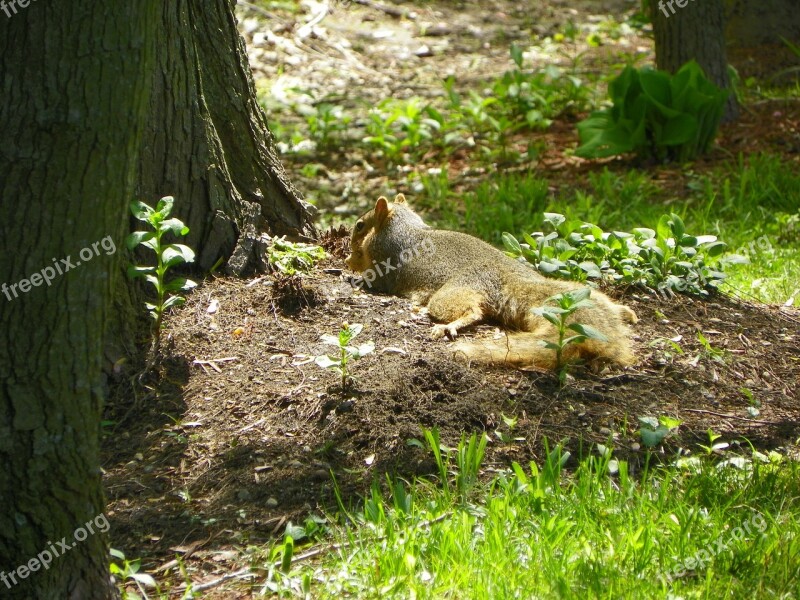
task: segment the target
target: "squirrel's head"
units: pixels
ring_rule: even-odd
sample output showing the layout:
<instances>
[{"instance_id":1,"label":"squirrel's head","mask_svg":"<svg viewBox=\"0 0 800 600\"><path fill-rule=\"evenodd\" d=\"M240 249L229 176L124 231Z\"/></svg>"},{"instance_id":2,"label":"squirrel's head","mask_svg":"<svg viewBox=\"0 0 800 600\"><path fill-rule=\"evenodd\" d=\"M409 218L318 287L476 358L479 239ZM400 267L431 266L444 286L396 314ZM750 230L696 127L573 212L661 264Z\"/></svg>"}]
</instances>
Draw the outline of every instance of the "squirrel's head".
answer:
<instances>
[{"instance_id":1,"label":"squirrel's head","mask_svg":"<svg viewBox=\"0 0 800 600\"><path fill-rule=\"evenodd\" d=\"M389 202L384 196L379 197L374 208L361 216L354 227L351 238L351 253L345 260L348 267L355 272L362 272L372 267L374 258L370 255L370 249L376 236L385 229L391 220L402 215L401 219L407 226L412 227L426 228L427 226L418 215L409 208L403 194L397 194L393 202Z\"/></svg>"}]
</instances>

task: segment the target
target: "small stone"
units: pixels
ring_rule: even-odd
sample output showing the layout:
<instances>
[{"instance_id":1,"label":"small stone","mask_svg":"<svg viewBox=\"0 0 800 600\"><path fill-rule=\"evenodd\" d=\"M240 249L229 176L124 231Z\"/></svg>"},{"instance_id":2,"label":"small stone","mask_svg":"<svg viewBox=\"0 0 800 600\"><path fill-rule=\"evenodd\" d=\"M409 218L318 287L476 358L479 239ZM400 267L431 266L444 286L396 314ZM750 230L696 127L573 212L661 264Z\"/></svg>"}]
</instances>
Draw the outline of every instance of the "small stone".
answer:
<instances>
[{"instance_id":1,"label":"small stone","mask_svg":"<svg viewBox=\"0 0 800 600\"><path fill-rule=\"evenodd\" d=\"M273 508L278 506L278 500L273 497L271 497L266 500L266 505L269 507Z\"/></svg>"},{"instance_id":2,"label":"small stone","mask_svg":"<svg viewBox=\"0 0 800 600\"><path fill-rule=\"evenodd\" d=\"M346 400L340 404L335 410L336 414L342 414L352 412L354 405L355 404L353 400Z\"/></svg>"}]
</instances>

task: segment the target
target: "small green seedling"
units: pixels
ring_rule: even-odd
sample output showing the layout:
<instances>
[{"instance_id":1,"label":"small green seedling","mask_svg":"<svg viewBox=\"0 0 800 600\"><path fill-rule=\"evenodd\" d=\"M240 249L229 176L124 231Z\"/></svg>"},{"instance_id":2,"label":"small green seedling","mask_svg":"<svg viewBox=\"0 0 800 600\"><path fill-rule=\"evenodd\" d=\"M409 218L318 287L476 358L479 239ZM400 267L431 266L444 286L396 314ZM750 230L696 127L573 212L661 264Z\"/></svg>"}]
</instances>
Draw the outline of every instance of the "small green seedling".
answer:
<instances>
[{"instance_id":1,"label":"small green seedling","mask_svg":"<svg viewBox=\"0 0 800 600\"><path fill-rule=\"evenodd\" d=\"M326 253L320 246L297 242L289 242L283 237L274 239L272 244L268 249L268 259L270 264L280 272L289 276L294 275L298 272L308 272L317 261L326 258Z\"/></svg>"},{"instance_id":2,"label":"small green seedling","mask_svg":"<svg viewBox=\"0 0 800 600\"><path fill-rule=\"evenodd\" d=\"M555 302L556 306L543 306L532 310L534 313L544 318L554 326L558 333L557 341L540 340L542 344L547 348L555 352L556 360L556 368L559 372L559 380L562 386L566 380L569 364L564 361L563 355L564 351L569 345L582 343L589 339L608 341L606 337L598 330L588 325L575 322L567 323L568 319L579 309L592 307L593 303L589 299L591 289L587 287L572 291L558 294L549 298L546 302Z\"/></svg>"},{"instance_id":3,"label":"small green seedling","mask_svg":"<svg viewBox=\"0 0 800 600\"><path fill-rule=\"evenodd\" d=\"M375 346L373 342L369 341L357 346L350 346L351 341L360 334L363 328L362 324L355 323L353 324L343 323L338 336L324 334L321 338L324 343L339 347L339 354L336 358L328 355L322 355L315 357L315 363L319 366L326 369L333 369L341 375L342 392L346 389L352 378L349 374L347 364L351 359L356 360L374 351Z\"/></svg>"},{"instance_id":4,"label":"small green seedling","mask_svg":"<svg viewBox=\"0 0 800 600\"><path fill-rule=\"evenodd\" d=\"M705 452L707 456L711 456L713 454L722 454L730 445L728 442L717 442L717 440L723 436L714 432L710 427L707 431L708 441L709 439L709 445L698 444Z\"/></svg>"},{"instance_id":5,"label":"small green seedling","mask_svg":"<svg viewBox=\"0 0 800 600\"><path fill-rule=\"evenodd\" d=\"M149 598L145 588L155 589L156 593L160 595L160 589L154 578L148 574L139 572L142 562L138 559L128 561L121 551L111 548L110 555L120 563L112 562L110 565L110 573L121 587L121 596L123 600L132 599ZM141 596L133 592L128 592L123 586L130 581L134 583L138 589Z\"/></svg>"},{"instance_id":6,"label":"small green seedling","mask_svg":"<svg viewBox=\"0 0 800 600\"><path fill-rule=\"evenodd\" d=\"M675 429L683 422L679 420L666 416L662 416L657 419L653 417L638 417L638 420L641 425L639 432L642 443L649 448L653 448L657 446Z\"/></svg>"},{"instance_id":7,"label":"small green seedling","mask_svg":"<svg viewBox=\"0 0 800 600\"><path fill-rule=\"evenodd\" d=\"M715 361L720 363L724 363L726 358L726 353L724 349L716 348L712 346L708 339L704 336L702 332L698 331L697 336L698 340L702 346L705 355Z\"/></svg>"},{"instance_id":8,"label":"small green seedling","mask_svg":"<svg viewBox=\"0 0 800 600\"><path fill-rule=\"evenodd\" d=\"M135 218L150 225L154 231L135 231L126 238L126 244L129 250L133 250L136 246L141 245L152 250L156 254L157 262L156 266L139 266L132 263L127 270L130 278L143 277L156 288L157 296L155 303L146 302L145 306L154 320L154 348L158 345L163 316L166 310L172 307L182 305L186 299L175 292L187 291L197 286L194 281L181 277L166 281L166 274L172 267L180 264L193 262L195 255L192 249L182 244L167 244L162 241L163 236L170 231L177 236L185 236L189 231L182 221L176 218L168 218L174 203L173 197L169 196L160 199L155 209L140 201L132 201L130 208Z\"/></svg>"}]
</instances>

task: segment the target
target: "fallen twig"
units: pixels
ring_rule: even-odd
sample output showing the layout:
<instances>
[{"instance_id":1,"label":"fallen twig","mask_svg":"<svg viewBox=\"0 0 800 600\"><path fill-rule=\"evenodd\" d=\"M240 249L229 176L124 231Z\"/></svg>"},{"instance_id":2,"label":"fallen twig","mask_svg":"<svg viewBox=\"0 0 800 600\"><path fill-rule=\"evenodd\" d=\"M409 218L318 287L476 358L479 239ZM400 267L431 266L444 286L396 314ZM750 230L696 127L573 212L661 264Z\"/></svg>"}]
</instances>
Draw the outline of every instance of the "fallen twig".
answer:
<instances>
[{"instance_id":1,"label":"fallen twig","mask_svg":"<svg viewBox=\"0 0 800 600\"><path fill-rule=\"evenodd\" d=\"M221 373L222 371L216 363L232 361L238 360L238 357L226 357L220 358L205 360L195 359L192 364L199 365L208 375L209 371L205 367L209 366L215 370L216 372Z\"/></svg>"}]
</instances>

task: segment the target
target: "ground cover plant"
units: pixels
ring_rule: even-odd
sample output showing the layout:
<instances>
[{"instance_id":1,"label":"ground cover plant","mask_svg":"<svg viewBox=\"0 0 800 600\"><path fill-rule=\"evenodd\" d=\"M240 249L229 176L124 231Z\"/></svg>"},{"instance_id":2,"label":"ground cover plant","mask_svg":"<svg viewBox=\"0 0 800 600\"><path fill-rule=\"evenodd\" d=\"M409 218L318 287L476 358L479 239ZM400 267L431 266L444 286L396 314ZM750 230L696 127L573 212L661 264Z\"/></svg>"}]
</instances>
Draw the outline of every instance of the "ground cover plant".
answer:
<instances>
[{"instance_id":1,"label":"ground cover plant","mask_svg":"<svg viewBox=\"0 0 800 600\"><path fill-rule=\"evenodd\" d=\"M621 372L588 373L573 364L559 375L466 366L429 339L430 321L405 300L361 293L346 280L347 231L329 230L318 247L277 239L265 256L277 272L241 281L209 276L165 322L165 343L146 404L135 423L115 424L127 410L125 371L109 381L113 396L103 442L118 583L133 597L494 597L795 597L798 590L798 353L800 171L796 149L800 114L796 84L780 87L743 71L736 90L745 107L738 122L724 126L693 162L645 163L635 157L581 158L576 125L605 99L606 86L628 65L636 70L653 61L646 23L621 2L613 19L582 3L575 18L505 1L497 14L440 1L413 3L416 18L396 17L367 3L334 4L319 22L309 4L264 2L239 7L257 87L289 174L320 213L320 223L349 226L380 196L403 192L431 224L472 233L554 274L585 280L636 310L636 366ZM483 325L462 335L494 335L493 325ZM733 254L750 262L720 266Z\"/></svg>"},{"instance_id":2,"label":"ground cover plant","mask_svg":"<svg viewBox=\"0 0 800 600\"><path fill-rule=\"evenodd\" d=\"M588 158L600 158L635 151L641 158L670 159L685 162L708 150L717 132L728 93L711 83L695 61L689 61L673 75L650 68L635 69L629 66L608 85L612 107L592 113L590 117L578 124L581 142L575 154Z\"/></svg>"},{"instance_id":3,"label":"ground cover plant","mask_svg":"<svg viewBox=\"0 0 800 600\"><path fill-rule=\"evenodd\" d=\"M435 458L439 478L409 482L390 478L384 487L375 482L363 505L354 510L342 505L337 521L329 524L332 538L323 559L311 565L304 561L265 567L266 578L255 578L255 587L277 595L331 598L349 594L359 597L478 598L547 597L583 598L700 597L792 597L800 591L797 557L800 552L800 507L784 500L798 496L797 465L779 466L780 457L756 453L745 459L711 462L684 456L667 465L648 464L645 473L631 474L627 462L615 460L612 446L601 445L570 474L563 469L569 454L558 444L547 453L542 464L517 464L485 483L468 474L478 472L482 454L474 436L454 448L438 447L439 435L426 431L424 437ZM289 533L270 556L282 555L289 543L301 557L305 554ZM301 527L291 531L313 546Z\"/></svg>"}]
</instances>

